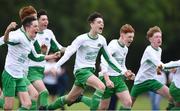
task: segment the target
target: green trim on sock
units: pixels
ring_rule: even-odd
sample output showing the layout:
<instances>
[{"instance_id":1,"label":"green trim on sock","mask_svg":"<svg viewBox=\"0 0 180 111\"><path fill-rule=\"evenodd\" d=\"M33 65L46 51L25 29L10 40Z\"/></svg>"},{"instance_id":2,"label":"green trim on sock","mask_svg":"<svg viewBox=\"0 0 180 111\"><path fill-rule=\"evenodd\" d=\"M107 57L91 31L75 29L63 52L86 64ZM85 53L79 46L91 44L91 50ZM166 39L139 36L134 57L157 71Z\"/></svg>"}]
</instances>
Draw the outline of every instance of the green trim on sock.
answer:
<instances>
[{"instance_id":1,"label":"green trim on sock","mask_svg":"<svg viewBox=\"0 0 180 111\"><path fill-rule=\"evenodd\" d=\"M168 103L168 108L167 106L166 110L171 110L175 105L172 103Z\"/></svg>"},{"instance_id":2,"label":"green trim on sock","mask_svg":"<svg viewBox=\"0 0 180 111\"><path fill-rule=\"evenodd\" d=\"M179 111L180 109L180 107L174 107L170 109L172 110L170 111L178 110Z\"/></svg>"},{"instance_id":3,"label":"green trim on sock","mask_svg":"<svg viewBox=\"0 0 180 111\"><path fill-rule=\"evenodd\" d=\"M120 111L130 111L132 109L130 108L126 108L122 106L121 106L119 110Z\"/></svg>"},{"instance_id":4,"label":"green trim on sock","mask_svg":"<svg viewBox=\"0 0 180 111\"><path fill-rule=\"evenodd\" d=\"M92 98L86 96L82 96L81 100L80 101L89 107L90 105L91 107L91 104Z\"/></svg>"},{"instance_id":5,"label":"green trim on sock","mask_svg":"<svg viewBox=\"0 0 180 111\"><path fill-rule=\"evenodd\" d=\"M3 108L4 104L4 99L2 98L0 98L0 108Z\"/></svg>"},{"instance_id":6,"label":"green trim on sock","mask_svg":"<svg viewBox=\"0 0 180 111\"><path fill-rule=\"evenodd\" d=\"M100 101L104 93L104 92L100 90L96 90L92 97L92 99L90 107L91 110L97 110L99 106Z\"/></svg>"},{"instance_id":7,"label":"green trim on sock","mask_svg":"<svg viewBox=\"0 0 180 111\"><path fill-rule=\"evenodd\" d=\"M27 110L29 109L22 106L17 110L22 111Z\"/></svg>"},{"instance_id":8,"label":"green trim on sock","mask_svg":"<svg viewBox=\"0 0 180 111\"><path fill-rule=\"evenodd\" d=\"M38 103L39 106L47 106L48 104L48 100L49 92L46 90L43 91L39 94Z\"/></svg>"},{"instance_id":9,"label":"green trim on sock","mask_svg":"<svg viewBox=\"0 0 180 111\"><path fill-rule=\"evenodd\" d=\"M32 104L30 110L37 110L37 101L35 100L31 100Z\"/></svg>"},{"instance_id":10,"label":"green trim on sock","mask_svg":"<svg viewBox=\"0 0 180 111\"><path fill-rule=\"evenodd\" d=\"M65 105L66 103L67 105L66 99L65 101L65 96L63 96L58 98L57 97L56 102L55 100L52 104L48 105L47 109L50 110L55 110Z\"/></svg>"}]
</instances>

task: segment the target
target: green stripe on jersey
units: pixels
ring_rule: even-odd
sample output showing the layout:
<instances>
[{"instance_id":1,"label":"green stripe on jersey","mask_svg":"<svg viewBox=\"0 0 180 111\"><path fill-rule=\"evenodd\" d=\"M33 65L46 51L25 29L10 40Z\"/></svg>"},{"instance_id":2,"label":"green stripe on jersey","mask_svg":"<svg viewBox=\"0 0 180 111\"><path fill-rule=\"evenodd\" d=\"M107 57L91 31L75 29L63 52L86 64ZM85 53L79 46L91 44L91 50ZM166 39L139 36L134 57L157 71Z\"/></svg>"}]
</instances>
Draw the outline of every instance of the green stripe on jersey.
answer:
<instances>
[{"instance_id":1,"label":"green stripe on jersey","mask_svg":"<svg viewBox=\"0 0 180 111\"><path fill-rule=\"evenodd\" d=\"M108 63L111 68L120 73L123 72L113 64L111 60L110 62L110 60L107 53L106 52L103 47L100 49L100 51L103 55L103 56Z\"/></svg>"},{"instance_id":2,"label":"green stripe on jersey","mask_svg":"<svg viewBox=\"0 0 180 111\"><path fill-rule=\"evenodd\" d=\"M41 48L37 40L36 40L33 45L34 45L35 49L37 53L37 54L41 54Z\"/></svg>"},{"instance_id":3,"label":"green stripe on jersey","mask_svg":"<svg viewBox=\"0 0 180 111\"><path fill-rule=\"evenodd\" d=\"M50 48L49 52L56 53L54 52L60 51L59 47L57 45L54 41L55 40L51 39L50 44Z\"/></svg>"},{"instance_id":4,"label":"green stripe on jersey","mask_svg":"<svg viewBox=\"0 0 180 111\"><path fill-rule=\"evenodd\" d=\"M32 54L32 50L28 56L28 58L29 58L34 61L39 62L44 61L44 57L46 56L35 57L33 53Z\"/></svg>"}]
</instances>

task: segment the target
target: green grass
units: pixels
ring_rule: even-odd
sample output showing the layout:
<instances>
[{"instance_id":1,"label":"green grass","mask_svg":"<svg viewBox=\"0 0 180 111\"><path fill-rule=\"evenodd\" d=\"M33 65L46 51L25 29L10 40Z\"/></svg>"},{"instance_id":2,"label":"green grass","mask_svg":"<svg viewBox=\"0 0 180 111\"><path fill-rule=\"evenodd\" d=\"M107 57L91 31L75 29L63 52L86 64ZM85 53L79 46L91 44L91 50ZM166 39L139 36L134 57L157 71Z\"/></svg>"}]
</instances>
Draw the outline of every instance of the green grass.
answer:
<instances>
[{"instance_id":1,"label":"green grass","mask_svg":"<svg viewBox=\"0 0 180 111\"><path fill-rule=\"evenodd\" d=\"M151 107L150 100L146 94L139 96L134 104L133 109L132 107L132 111L138 110L137 111L141 110L148 111L146 110L151 110ZM77 111L82 110L89 110L89 107L85 105L82 103L75 103L77 104L73 104L71 107L65 106L66 110L79 110ZM166 106L167 108L168 101L164 98L162 98L160 105L160 109L163 110L165 110ZM17 98L15 104L14 109L17 109L19 105L18 102ZM120 106L120 102L119 104L118 102L117 108L118 110ZM87 96L91 96L91 94L86 93L85 95ZM58 109L57 111L59 111Z\"/></svg>"},{"instance_id":2,"label":"green grass","mask_svg":"<svg viewBox=\"0 0 180 111\"><path fill-rule=\"evenodd\" d=\"M151 110L151 107L150 100L146 94L139 96L134 104L133 109L132 107L132 111L135 110L133 111L138 110ZM82 103L78 103L71 106L72 107L68 107L66 106L67 111L68 110L89 110L89 108L85 105ZM164 98L162 98L160 105L160 109L163 110L165 110L166 106L167 108L168 101ZM119 109L120 105L120 103L118 103L117 109ZM89 96L88 94L87 96Z\"/></svg>"}]
</instances>

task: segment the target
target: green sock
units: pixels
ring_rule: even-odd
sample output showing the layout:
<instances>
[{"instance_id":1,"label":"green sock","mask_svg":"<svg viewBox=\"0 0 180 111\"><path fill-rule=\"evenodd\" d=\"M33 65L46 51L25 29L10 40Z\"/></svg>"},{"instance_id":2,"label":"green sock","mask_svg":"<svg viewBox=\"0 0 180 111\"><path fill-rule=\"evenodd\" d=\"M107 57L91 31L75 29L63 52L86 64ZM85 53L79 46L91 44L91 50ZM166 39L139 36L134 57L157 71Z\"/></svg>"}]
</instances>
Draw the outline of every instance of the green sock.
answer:
<instances>
[{"instance_id":1,"label":"green sock","mask_svg":"<svg viewBox=\"0 0 180 111\"><path fill-rule=\"evenodd\" d=\"M45 90L41 92L38 99L39 99L38 102L39 102L39 106L47 106L48 104L48 98L49 94L47 90Z\"/></svg>"},{"instance_id":2,"label":"green sock","mask_svg":"<svg viewBox=\"0 0 180 111\"><path fill-rule=\"evenodd\" d=\"M100 90L96 90L92 97L92 99L90 107L91 110L97 110L101 99L104 93L104 92Z\"/></svg>"},{"instance_id":3,"label":"green sock","mask_svg":"<svg viewBox=\"0 0 180 111\"><path fill-rule=\"evenodd\" d=\"M178 110L179 111L180 109L180 107L175 107L171 108L171 111L177 111Z\"/></svg>"},{"instance_id":4,"label":"green sock","mask_svg":"<svg viewBox=\"0 0 180 111\"><path fill-rule=\"evenodd\" d=\"M2 98L0 98L0 108L3 108L4 104L4 99Z\"/></svg>"},{"instance_id":5,"label":"green sock","mask_svg":"<svg viewBox=\"0 0 180 111\"><path fill-rule=\"evenodd\" d=\"M130 111L132 109L130 108L126 108L122 106L121 106L119 110L122 111Z\"/></svg>"},{"instance_id":6,"label":"green sock","mask_svg":"<svg viewBox=\"0 0 180 111\"><path fill-rule=\"evenodd\" d=\"M89 107L90 105L91 107L91 103L92 99L91 98L86 96L82 96L81 101L82 102Z\"/></svg>"},{"instance_id":7,"label":"green sock","mask_svg":"<svg viewBox=\"0 0 180 111\"><path fill-rule=\"evenodd\" d=\"M167 106L166 110L171 110L171 107L172 109L175 105L172 103L168 103L168 108Z\"/></svg>"},{"instance_id":8,"label":"green sock","mask_svg":"<svg viewBox=\"0 0 180 111\"><path fill-rule=\"evenodd\" d=\"M65 105L66 103L67 105L66 99L65 101L65 96L63 96L58 98L57 97L56 102L55 100L52 104L48 105L47 109L50 110L55 110Z\"/></svg>"},{"instance_id":9,"label":"green sock","mask_svg":"<svg viewBox=\"0 0 180 111\"><path fill-rule=\"evenodd\" d=\"M31 100L32 104L30 108L30 110L36 110L37 108L37 101L35 100Z\"/></svg>"},{"instance_id":10,"label":"green sock","mask_svg":"<svg viewBox=\"0 0 180 111\"><path fill-rule=\"evenodd\" d=\"M19 108L19 111L22 111L27 110L29 109L22 106Z\"/></svg>"}]
</instances>

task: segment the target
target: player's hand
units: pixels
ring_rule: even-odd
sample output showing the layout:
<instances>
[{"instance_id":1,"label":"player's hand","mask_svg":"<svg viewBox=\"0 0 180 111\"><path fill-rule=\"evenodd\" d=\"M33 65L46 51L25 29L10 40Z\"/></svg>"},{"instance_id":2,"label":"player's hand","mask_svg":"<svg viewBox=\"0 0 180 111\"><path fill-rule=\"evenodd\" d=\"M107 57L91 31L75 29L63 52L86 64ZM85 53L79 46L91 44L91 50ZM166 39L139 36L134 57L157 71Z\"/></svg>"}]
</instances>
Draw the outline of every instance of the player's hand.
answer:
<instances>
[{"instance_id":1,"label":"player's hand","mask_svg":"<svg viewBox=\"0 0 180 111\"><path fill-rule=\"evenodd\" d=\"M42 54L46 54L47 50L47 47L44 43L41 47L41 52Z\"/></svg>"},{"instance_id":2,"label":"player's hand","mask_svg":"<svg viewBox=\"0 0 180 111\"><path fill-rule=\"evenodd\" d=\"M114 84L110 79L106 81L106 86L109 88L114 88Z\"/></svg>"},{"instance_id":3,"label":"player's hand","mask_svg":"<svg viewBox=\"0 0 180 111\"><path fill-rule=\"evenodd\" d=\"M15 29L17 25L16 22L11 22L8 26L6 30L9 31L11 31Z\"/></svg>"},{"instance_id":4,"label":"player's hand","mask_svg":"<svg viewBox=\"0 0 180 111\"><path fill-rule=\"evenodd\" d=\"M61 56L61 52L59 51L54 54L60 58Z\"/></svg>"},{"instance_id":5,"label":"player's hand","mask_svg":"<svg viewBox=\"0 0 180 111\"><path fill-rule=\"evenodd\" d=\"M127 70L124 75L126 75L124 76L128 78L128 80L134 80L135 79L135 75L131 70Z\"/></svg>"},{"instance_id":6,"label":"player's hand","mask_svg":"<svg viewBox=\"0 0 180 111\"><path fill-rule=\"evenodd\" d=\"M56 59L60 57L56 55L56 53L48 55L45 56L45 60Z\"/></svg>"},{"instance_id":7,"label":"player's hand","mask_svg":"<svg viewBox=\"0 0 180 111\"><path fill-rule=\"evenodd\" d=\"M157 71L157 75L161 75L163 67L162 65L159 65L156 70Z\"/></svg>"}]
</instances>

